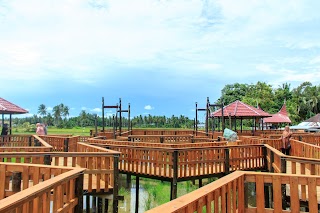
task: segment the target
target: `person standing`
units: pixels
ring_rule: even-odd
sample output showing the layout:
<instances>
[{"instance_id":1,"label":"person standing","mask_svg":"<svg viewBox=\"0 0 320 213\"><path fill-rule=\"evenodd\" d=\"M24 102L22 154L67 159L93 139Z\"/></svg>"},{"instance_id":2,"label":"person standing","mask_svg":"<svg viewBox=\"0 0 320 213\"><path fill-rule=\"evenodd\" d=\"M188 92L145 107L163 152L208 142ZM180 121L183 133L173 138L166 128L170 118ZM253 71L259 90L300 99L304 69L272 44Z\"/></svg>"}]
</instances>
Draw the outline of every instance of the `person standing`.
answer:
<instances>
[{"instance_id":1,"label":"person standing","mask_svg":"<svg viewBox=\"0 0 320 213\"><path fill-rule=\"evenodd\" d=\"M8 124L3 124L3 127L1 133L2 136L8 135L9 127L8 129Z\"/></svg>"},{"instance_id":2,"label":"person standing","mask_svg":"<svg viewBox=\"0 0 320 213\"><path fill-rule=\"evenodd\" d=\"M292 131L291 133L289 126L285 126L285 128L283 132L281 137L282 141L281 148L282 153L288 155L290 154L291 145L290 143L290 139L292 135Z\"/></svg>"},{"instance_id":3,"label":"person standing","mask_svg":"<svg viewBox=\"0 0 320 213\"><path fill-rule=\"evenodd\" d=\"M39 123L37 123L36 126L37 127L36 132L37 135L45 135L45 131L43 125Z\"/></svg>"},{"instance_id":4,"label":"person standing","mask_svg":"<svg viewBox=\"0 0 320 213\"><path fill-rule=\"evenodd\" d=\"M47 123L43 123L44 133L46 136L47 134L47 125L48 127Z\"/></svg>"}]
</instances>

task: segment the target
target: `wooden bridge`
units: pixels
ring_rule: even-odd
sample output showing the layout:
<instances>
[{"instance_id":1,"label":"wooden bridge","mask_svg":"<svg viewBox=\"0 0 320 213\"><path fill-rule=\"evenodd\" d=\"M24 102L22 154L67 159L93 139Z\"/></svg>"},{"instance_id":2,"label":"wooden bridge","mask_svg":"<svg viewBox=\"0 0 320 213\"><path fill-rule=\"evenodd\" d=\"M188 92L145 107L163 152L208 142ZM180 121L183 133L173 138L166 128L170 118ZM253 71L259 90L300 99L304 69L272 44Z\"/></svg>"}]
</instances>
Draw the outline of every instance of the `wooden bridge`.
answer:
<instances>
[{"instance_id":1,"label":"wooden bridge","mask_svg":"<svg viewBox=\"0 0 320 213\"><path fill-rule=\"evenodd\" d=\"M27 212L35 206L39 206L38 212L69 212L82 212L82 194L111 194L113 198L113 212L117 212L119 199L118 190L119 173L162 180L171 182L171 198L175 199L169 203L149 211L152 212L181 212L209 212L213 211L232 212L259 212L263 209L267 211L295 211L303 207L307 208L311 212L315 212L315 207L320 201L317 188L320 184L320 157L319 136L307 134L296 134L291 142L292 146L291 156L287 156L279 152L280 141L274 131L267 134L261 131L260 136L241 136L237 142L231 143L224 142L221 133L207 134L199 131L196 135L193 131L147 130L135 130L125 133L116 138L105 133L94 138L75 136L36 136L26 135L22 136L12 135L1 138L0 159L0 183L4 184L0 191L0 212ZM190 194L176 199L177 193L178 182L198 179L200 184L203 178L226 176ZM248 183L256 183L257 207L247 205L246 197ZM29 190L32 196L26 199L20 193L24 194ZM45 192L40 190L45 183L50 183ZM274 173L253 173L248 171L268 171ZM62 197L55 204L56 197ZM47 205L49 201L53 202L53 206ZM61 183L62 180L71 181Z\"/></svg>"}]
</instances>

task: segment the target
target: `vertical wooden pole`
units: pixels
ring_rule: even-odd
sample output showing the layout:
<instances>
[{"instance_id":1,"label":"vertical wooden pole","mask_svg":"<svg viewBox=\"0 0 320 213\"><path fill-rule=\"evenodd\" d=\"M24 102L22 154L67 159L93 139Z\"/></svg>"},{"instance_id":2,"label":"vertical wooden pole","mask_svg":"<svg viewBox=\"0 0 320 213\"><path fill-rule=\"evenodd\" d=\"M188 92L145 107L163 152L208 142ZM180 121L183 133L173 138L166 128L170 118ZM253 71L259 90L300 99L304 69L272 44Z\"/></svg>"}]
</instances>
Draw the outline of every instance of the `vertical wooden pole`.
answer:
<instances>
[{"instance_id":1,"label":"vertical wooden pole","mask_svg":"<svg viewBox=\"0 0 320 213\"><path fill-rule=\"evenodd\" d=\"M201 188L203 186L202 179L199 179L199 188Z\"/></svg>"},{"instance_id":2,"label":"vertical wooden pole","mask_svg":"<svg viewBox=\"0 0 320 213\"><path fill-rule=\"evenodd\" d=\"M96 196L92 196L92 208L93 212L96 212L97 208L97 197Z\"/></svg>"},{"instance_id":3,"label":"vertical wooden pole","mask_svg":"<svg viewBox=\"0 0 320 213\"><path fill-rule=\"evenodd\" d=\"M282 198L282 206L283 210L286 210L287 206L286 199L286 184L281 184ZM286 173L286 160L285 158L281 158L281 173Z\"/></svg>"},{"instance_id":4,"label":"vertical wooden pole","mask_svg":"<svg viewBox=\"0 0 320 213\"><path fill-rule=\"evenodd\" d=\"M264 166L263 166L265 171L268 171L268 167L267 156L267 149L264 145L262 148L264 164Z\"/></svg>"},{"instance_id":5,"label":"vertical wooden pole","mask_svg":"<svg viewBox=\"0 0 320 213\"><path fill-rule=\"evenodd\" d=\"M75 212L83 212L83 186L84 178L84 174L82 171L79 175L79 176L76 180L75 185L76 183L75 189L75 193L77 199L78 197L78 203L75 207Z\"/></svg>"},{"instance_id":6,"label":"vertical wooden pole","mask_svg":"<svg viewBox=\"0 0 320 213\"><path fill-rule=\"evenodd\" d=\"M224 107L223 100L221 100L221 105L222 103L221 108L221 114L222 118L221 116L222 120L222 130L223 132L225 128L225 124L224 111Z\"/></svg>"},{"instance_id":7,"label":"vertical wooden pole","mask_svg":"<svg viewBox=\"0 0 320 213\"><path fill-rule=\"evenodd\" d=\"M121 137L122 125L122 107L121 98L119 98L119 110L120 108L119 113L119 134Z\"/></svg>"},{"instance_id":8,"label":"vertical wooden pole","mask_svg":"<svg viewBox=\"0 0 320 213\"><path fill-rule=\"evenodd\" d=\"M98 205L97 203L98 206L97 211L98 209L98 213L102 213L103 210L102 205L103 207L103 202L101 197L97 197Z\"/></svg>"},{"instance_id":9,"label":"vertical wooden pole","mask_svg":"<svg viewBox=\"0 0 320 213\"><path fill-rule=\"evenodd\" d=\"M197 136L198 127L197 122L198 124L198 111L197 102L195 103L196 105L196 111L195 124L195 135Z\"/></svg>"},{"instance_id":10,"label":"vertical wooden pole","mask_svg":"<svg viewBox=\"0 0 320 213\"><path fill-rule=\"evenodd\" d=\"M240 120L240 124L241 132L242 134L243 126L243 118L241 116Z\"/></svg>"},{"instance_id":11,"label":"vertical wooden pole","mask_svg":"<svg viewBox=\"0 0 320 213\"><path fill-rule=\"evenodd\" d=\"M108 213L109 201L108 199L103 199L105 200L104 205L104 212L107 213Z\"/></svg>"},{"instance_id":12,"label":"vertical wooden pole","mask_svg":"<svg viewBox=\"0 0 320 213\"><path fill-rule=\"evenodd\" d=\"M173 153L173 177L171 187L171 200L176 199L177 197L177 188L178 172L178 152L176 149Z\"/></svg>"},{"instance_id":13,"label":"vertical wooden pole","mask_svg":"<svg viewBox=\"0 0 320 213\"><path fill-rule=\"evenodd\" d=\"M224 165L225 175L229 174L230 172L230 159L229 152L229 148L225 148L227 149L224 149L225 153L225 160Z\"/></svg>"},{"instance_id":14,"label":"vertical wooden pole","mask_svg":"<svg viewBox=\"0 0 320 213\"><path fill-rule=\"evenodd\" d=\"M102 129L103 133L105 129L105 125L104 110L104 97L102 97Z\"/></svg>"},{"instance_id":15,"label":"vertical wooden pole","mask_svg":"<svg viewBox=\"0 0 320 213\"><path fill-rule=\"evenodd\" d=\"M130 123L131 125L130 120L130 102L128 105L128 131L130 131Z\"/></svg>"},{"instance_id":16,"label":"vertical wooden pole","mask_svg":"<svg viewBox=\"0 0 320 213\"><path fill-rule=\"evenodd\" d=\"M139 207L139 176L136 176L136 193L135 208L135 213L138 213Z\"/></svg>"},{"instance_id":17,"label":"vertical wooden pole","mask_svg":"<svg viewBox=\"0 0 320 213\"><path fill-rule=\"evenodd\" d=\"M90 196L88 195L86 195L86 213L90 213Z\"/></svg>"},{"instance_id":18,"label":"vertical wooden pole","mask_svg":"<svg viewBox=\"0 0 320 213\"><path fill-rule=\"evenodd\" d=\"M118 154L114 156L114 178L113 195L113 213L118 213L118 203L119 187L119 154Z\"/></svg>"},{"instance_id":19,"label":"vertical wooden pole","mask_svg":"<svg viewBox=\"0 0 320 213\"><path fill-rule=\"evenodd\" d=\"M9 132L11 136L12 133L12 114L10 114L9 117L9 129L10 131Z\"/></svg>"},{"instance_id":20,"label":"vertical wooden pole","mask_svg":"<svg viewBox=\"0 0 320 213\"><path fill-rule=\"evenodd\" d=\"M113 132L114 140L116 137L116 124L115 117L113 114Z\"/></svg>"},{"instance_id":21,"label":"vertical wooden pole","mask_svg":"<svg viewBox=\"0 0 320 213\"><path fill-rule=\"evenodd\" d=\"M98 132L97 121L97 114L95 114L95 136L98 136Z\"/></svg>"},{"instance_id":22,"label":"vertical wooden pole","mask_svg":"<svg viewBox=\"0 0 320 213\"><path fill-rule=\"evenodd\" d=\"M132 175L128 174L126 176L126 188L131 188L131 176Z\"/></svg>"},{"instance_id":23,"label":"vertical wooden pole","mask_svg":"<svg viewBox=\"0 0 320 213\"><path fill-rule=\"evenodd\" d=\"M206 120L205 127L206 135L208 136L209 131L208 127L209 123L208 124L209 120L209 97L207 97L206 112Z\"/></svg>"}]
</instances>

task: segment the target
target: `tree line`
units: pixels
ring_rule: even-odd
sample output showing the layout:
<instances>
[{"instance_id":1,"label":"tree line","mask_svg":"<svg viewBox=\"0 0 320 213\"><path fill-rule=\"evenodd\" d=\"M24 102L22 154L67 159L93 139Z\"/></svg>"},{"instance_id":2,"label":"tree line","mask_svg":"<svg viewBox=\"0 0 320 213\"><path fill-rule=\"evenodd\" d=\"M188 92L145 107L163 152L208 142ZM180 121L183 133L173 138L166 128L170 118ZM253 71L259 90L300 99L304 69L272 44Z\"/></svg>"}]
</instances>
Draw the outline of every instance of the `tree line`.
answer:
<instances>
[{"instance_id":1,"label":"tree line","mask_svg":"<svg viewBox=\"0 0 320 213\"><path fill-rule=\"evenodd\" d=\"M295 124L311 117L320 112L320 85L316 86L309 82L304 82L295 88L291 88L290 83L285 83L274 88L269 84L259 81L255 84L245 84L237 83L225 85L221 92L221 97L214 102L217 104L222 104L227 105L237 100L239 100L252 106L261 107L263 110L272 114L278 112L285 101L288 113L291 120ZM69 117L69 107L62 103L53 107L52 112L49 112L45 104L40 104L38 108L38 114L30 117L13 119L14 123L18 125L27 122L34 124L38 122L46 123L50 126L55 126L59 128L66 128L94 126L96 122L100 128L102 125L102 117L82 110L78 116L74 117ZM194 120L182 115L178 116L172 115L171 117L163 116L156 116L148 114L149 115L140 115L133 117L130 121L133 127L140 128L150 128L154 127L159 128L193 128ZM114 117L105 117L105 127L111 127L116 125ZM123 127L128 126L129 121L127 117L122 117L122 121Z\"/></svg>"},{"instance_id":2,"label":"tree line","mask_svg":"<svg viewBox=\"0 0 320 213\"><path fill-rule=\"evenodd\" d=\"M225 85L221 92L221 97L215 103L219 103L223 102L225 106L237 100L239 100L252 106L260 106L263 110L272 114L278 112L281 108L284 103L286 103L287 110L290 118L294 125L309 118L315 115L320 112L320 85L313 85L309 82L304 82L295 88L291 88L291 84L287 83L280 85L276 88L274 88L269 84L260 81L255 84L243 84L237 83Z\"/></svg>"}]
</instances>

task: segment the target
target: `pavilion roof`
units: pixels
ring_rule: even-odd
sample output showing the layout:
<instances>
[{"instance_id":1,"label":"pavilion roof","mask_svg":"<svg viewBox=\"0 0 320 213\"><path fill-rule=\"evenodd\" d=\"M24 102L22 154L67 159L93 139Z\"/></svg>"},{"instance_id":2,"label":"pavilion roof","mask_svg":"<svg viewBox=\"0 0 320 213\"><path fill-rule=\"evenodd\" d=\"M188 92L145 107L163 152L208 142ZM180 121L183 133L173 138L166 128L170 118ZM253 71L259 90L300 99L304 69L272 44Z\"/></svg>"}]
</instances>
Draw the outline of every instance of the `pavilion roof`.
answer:
<instances>
[{"instance_id":1,"label":"pavilion roof","mask_svg":"<svg viewBox=\"0 0 320 213\"><path fill-rule=\"evenodd\" d=\"M320 122L320 113L318 114L317 114L314 116L304 121L305 122Z\"/></svg>"},{"instance_id":2,"label":"pavilion roof","mask_svg":"<svg viewBox=\"0 0 320 213\"><path fill-rule=\"evenodd\" d=\"M21 114L28 113L28 111L8 101L0 97L0 114Z\"/></svg>"},{"instance_id":3,"label":"pavilion roof","mask_svg":"<svg viewBox=\"0 0 320 213\"><path fill-rule=\"evenodd\" d=\"M233 117L248 117L246 118L253 117L270 117L271 115L261 109L258 109L254 107L253 107L238 100L224 107L223 110L224 117L232 116ZM222 117L222 109L219 109L211 114L211 117Z\"/></svg>"},{"instance_id":4,"label":"pavilion roof","mask_svg":"<svg viewBox=\"0 0 320 213\"><path fill-rule=\"evenodd\" d=\"M274 114L272 114L272 117L266 118L264 119L264 123L291 123L291 121L289 117L288 118L288 114L286 108L286 104L284 103L282 107L278 113Z\"/></svg>"}]
</instances>

